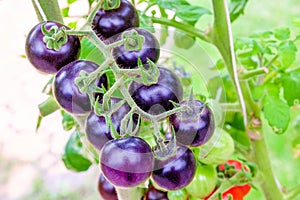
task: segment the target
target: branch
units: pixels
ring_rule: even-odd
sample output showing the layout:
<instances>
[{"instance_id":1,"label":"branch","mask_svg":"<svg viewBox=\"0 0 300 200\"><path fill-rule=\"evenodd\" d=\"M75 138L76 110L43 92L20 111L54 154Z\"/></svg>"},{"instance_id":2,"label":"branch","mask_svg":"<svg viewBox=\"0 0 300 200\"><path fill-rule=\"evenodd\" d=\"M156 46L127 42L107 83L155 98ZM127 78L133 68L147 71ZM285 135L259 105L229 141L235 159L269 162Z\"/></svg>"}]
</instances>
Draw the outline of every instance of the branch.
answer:
<instances>
[{"instance_id":1,"label":"branch","mask_svg":"<svg viewBox=\"0 0 300 200\"><path fill-rule=\"evenodd\" d=\"M35 9L39 21L45 21L50 20L62 23L63 25L63 18L57 0L32 0L33 5Z\"/></svg>"}]
</instances>

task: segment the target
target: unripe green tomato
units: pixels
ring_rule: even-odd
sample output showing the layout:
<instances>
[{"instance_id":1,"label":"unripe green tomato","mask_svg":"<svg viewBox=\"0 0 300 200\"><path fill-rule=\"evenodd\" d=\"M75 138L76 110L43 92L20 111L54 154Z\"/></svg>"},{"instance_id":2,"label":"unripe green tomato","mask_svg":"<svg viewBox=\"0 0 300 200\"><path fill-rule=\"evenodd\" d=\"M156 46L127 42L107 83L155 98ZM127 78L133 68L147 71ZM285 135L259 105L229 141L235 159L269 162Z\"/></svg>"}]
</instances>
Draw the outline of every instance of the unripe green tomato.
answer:
<instances>
[{"instance_id":1,"label":"unripe green tomato","mask_svg":"<svg viewBox=\"0 0 300 200\"><path fill-rule=\"evenodd\" d=\"M201 164L197 166L197 168L196 173L193 180L192 181L186 188L187 192L194 197L199 198L203 198L210 194L213 191L216 186L218 178L217 176L217 172L214 166L212 165L201 165Z\"/></svg>"},{"instance_id":2,"label":"unripe green tomato","mask_svg":"<svg viewBox=\"0 0 300 200\"><path fill-rule=\"evenodd\" d=\"M186 34L186 33L175 31L174 36L174 41L176 46L183 49L188 49L192 47L194 45L195 41L195 37L192 37Z\"/></svg>"},{"instance_id":3,"label":"unripe green tomato","mask_svg":"<svg viewBox=\"0 0 300 200\"><path fill-rule=\"evenodd\" d=\"M200 148L200 153L198 154L198 158L201 162L209 165L220 164L224 163L225 162L229 159L230 159L232 155L234 152L234 142L232 138L229 133L224 130L220 128L216 128L214 133L211 139L205 144Z\"/></svg>"},{"instance_id":4,"label":"unripe green tomato","mask_svg":"<svg viewBox=\"0 0 300 200\"><path fill-rule=\"evenodd\" d=\"M172 191L168 191L168 199L171 200L187 200L188 196L184 190L180 189L178 190Z\"/></svg>"}]
</instances>

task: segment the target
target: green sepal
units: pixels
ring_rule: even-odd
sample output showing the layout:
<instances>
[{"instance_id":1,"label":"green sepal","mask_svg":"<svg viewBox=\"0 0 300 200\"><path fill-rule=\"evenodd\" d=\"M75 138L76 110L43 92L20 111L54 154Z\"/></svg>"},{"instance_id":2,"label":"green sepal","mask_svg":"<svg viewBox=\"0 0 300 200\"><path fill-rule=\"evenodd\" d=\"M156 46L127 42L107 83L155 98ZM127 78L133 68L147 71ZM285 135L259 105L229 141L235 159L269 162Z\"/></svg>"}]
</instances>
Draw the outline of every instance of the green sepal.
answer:
<instances>
[{"instance_id":1,"label":"green sepal","mask_svg":"<svg viewBox=\"0 0 300 200\"><path fill-rule=\"evenodd\" d=\"M45 27L46 22L41 26L41 30L44 35L43 40L46 45L47 48L50 49L57 51L68 41L68 36L65 31L66 31L66 28L64 26L59 29L57 26L52 26L48 31Z\"/></svg>"},{"instance_id":2,"label":"green sepal","mask_svg":"<svg viewBox=\"0 0 300 200\"><path fill-rule=\"evenodd\" d=\"M111 10L119 8L121 3L121 0L103 0L102 9L107 10Z\"/></svg>"},{"instance_id":3,"label":"green sepal","mask_svg":"<svg viewBox=\"0 0 300 200\"><path fill-rule=\"evenodd\" d=\"M145 40L145 37L141 35L139 35L137 31L133 29L133 30L123 32L122 35L122 39L124 39L125 40L124 45L125 50L130 51L138 51L142 49L143 44Z\"/></svg>"},{"instance_id":4,"label":"green sepal","mask_svg":"<svg viewBox=\"0 0 300 200\"><path fill-rule=\"evenodd\" d=\"M158 78L160 74L159 70L157 66L154 62L147 58L147 63L148 69L145 69L145 68L142 63L139 57L138 59L138 66L141 70L141 80L138 80L136 81L140 82L145 85L151 85L157 83L158 79Z\"/></svg>"}]
</instances>

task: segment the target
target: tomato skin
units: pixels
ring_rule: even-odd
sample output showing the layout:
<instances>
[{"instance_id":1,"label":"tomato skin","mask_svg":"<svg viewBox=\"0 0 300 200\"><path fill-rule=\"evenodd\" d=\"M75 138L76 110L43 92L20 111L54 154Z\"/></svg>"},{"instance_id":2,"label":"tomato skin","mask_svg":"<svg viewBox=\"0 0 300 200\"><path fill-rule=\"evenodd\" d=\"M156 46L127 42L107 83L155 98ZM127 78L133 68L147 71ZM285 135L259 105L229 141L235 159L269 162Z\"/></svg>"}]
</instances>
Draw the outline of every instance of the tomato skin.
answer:
<instances>
[{"instance_id":1,"label":"tomato skin","mask_svg":"<svg viewBox=\"0 0 300 200\"><path fill-rule=\"evenodd\" d=\"M208 164L210 165L221 164L227 161L231 157L234 152L234 141L230 135L231 134L227 133L224 129L217 127L216 128L212 137L207 143L200 147L200 152L198 158L202 163Z\"/></svg>"},{"instance_id":2,"label":"tomato skin","mask_svg":"<svg viewBox=\"0 0 300 200\"><path fill-rule=\"evenodd\" d=\"M100 153L100 167L103 174L109 182L110 182L116 187L123 187L125 188L134 187L142 183L147 180L150 176L154 166L154 156L151 148L149 144L141 138L133 136L130 136L109 141L104 145Z\"/></svg>"},{"instance_id":3,"label":"tomato skin","mask_svg":"<svg viewBox=\"0 0 300 200\"><path fill-rule=\"evenodd\" d=\"M196 173L192 181L186 188L187 192L194 197L201 198L203 198L210 194L214 189L216 187L217 181L217 172L214 166L212 165L204 165L198 164L196 171Z\"/></svg>"},{"instance_id":4,"label":"tomato skin","mask_svg":"<svg viewBox=\"0 0 300 200\"><path fill-rule=\"evenodd\" d=\"M151 114L156 115L160 114L168 110L171 110L175 106L169 101L171 100L175 102L179 103L182 98L183 94L183 89L180 81L178 77L171 71L165 68L158 67L160 74L157 83L148 86L137 82L132 82L129 87L129 92L136 103L142 110Z\"/></svg>"},{"instance_id":5,"label":"tomato skin","mask_svg":"<svg viewBox=\"0 0 300 200\"><path fill-rule=\"evenodd\" d=\"M242 191L239 189L235 187L233 187L223 193L222 196L222 200L228 200L231 194L232 197L232 200L242 200L244 199L244 195Z\"/></svg>"},{"instance_id":6,"label":"tomato skin","mask_svg":"<svg viewBox=\"0 0 300 200\"><path fill-rule=\"evenodd\" d=\"M241 171L242 169L242 163L236 160L228 160L226 163L228 165L233 166L236 170ZM224 171L225 169L225 163L222 164L218 166L218 170L220 171ZM250 171L249 170L245 165L244 168L246 171Z\"/></svg>"},{"instance_id":7,"label":"tomato skin","mask_svg":"<svg viewBox=\"0 0 300 200\"><path fill-rule=\"evenodd\" d=\"M98 182L97 188L100 195L104 200L118 200L118 199L115 187L108 181L107 181L103 175L104 174L100 174L100 176Z\"/></svg>"},{"instance_id":8,"label":"tomato skin","mask_svg":"<svg viewBox=\"0 0 300 200\"><path fill-rule=\"evenodd\" d=\"M59 105L65 110L70 113L79 115L86 114L91 110L90 100L86 93L81 93L75 83L75 80L78 76L81 70L85 70L88 74L92 72L98 68L97 64L93 62L85 60L77 60L67 65L60 69L58 73L55 75L55 79L53 85L53 90L54 96ZM100 78L96 80L96 85L101 88L102 84L106 89L108 85L107 81L107 77L104 73ZM94 94L96 95L102 98L102 94Z\"/></svg>"},{"instance_id":9,"label":"tomato skin","mask_svg":"<svg viewBox=\"0 0 300 200\"><path fill-rule=\"evenodd\" d=\"M179 101L183 100L182 99L183 93L183 88L181 84L180 80L176 74L170 70L166 68L162 67L158 67L160 74L158 77L158 79L157 84L162 85L166 87L172 91L176 96ZM136 90L142 86L144 85L142 84L134 81L130 84L129 89L129 93L132 95Z\"/></svg>"},{"instance_id":10,"label":"tomato skin","mask_svg":"<svg viewBox=\"0 0 300 200\"><path fill-rule=\"evenodd\" d=\"M185 113L185 111L173 114L170 117L170 123L174 128L177 142L183 145L195 147L200 146L204 144L212 137L214 130L214 122L211 109L207 106L205 106L203 102L196 100L193 101L194 105L193 112L191 113ZM183 101L180 105L188 105L188 101Z\"/></svg>"},{"instance_id":11,"label":"tomato skin","mask_svg":"<svg viewBox=\"0 0 300 200\"><path fill-rule=\"evenodd\" d=\"M100 151L106 142L113 139L111 132L109 127L107 127L105 117L103 116L99 116L92 110L87 118L85 125L85 132L88 140L94 147ZM116 129L117 133L121 133L120 132L121 121L126 114L130 111L130 106L126 103L125 102L122 106L111 115L111 119L115 129ZM112 97L110 100L111 100L112 105L117 103L122 100L121 99ZM133 118L134 126L136 126L138 121L138 116L133 114Z\"/></svg>"},{"instance_id":12,"label":"tomato skin","mask_svg":"<svg viewBox=\"0 0 300 200\"><path fill-rule=\"evenodd\" d=\"M96 14L93 20L92 24L92 28L101 40L105 40L115 35L124 31L129 28L134 27L138 27L139 25L139 17L137 11L133 5L127 0L121 0L119 8L108 10L99 9Z\"/></svg>"},{"instance_id":13,"label":"tomato skin","mask_svg":"<svg viewBox=\"0 0 300 200\"><path fill-rule=\"evenodd\" d=\"M156 189L154 186L150 186L147 190L145 194L142 199L143 200L168 200L167 192Z\"/></svg>"},{"instance_id":14,"label":"tomato skin","mask_svg":"<svg viewBox=\"0 0 300 200\"><path fill-rule=\"evenodd\" d=\"M243 184L245 185L240 185L234 186L227 190L228 191L223 192L222 197L226 199L225 200L228 198L229 194L232 194L234 198L232 199L235 200L243 200L243 197L247 195L250 191L251 190L251 186L248 184ZM240 171L242 170L242 166L246 172L250 170L245 166L243 167L242 163L240 161L236 160L229 160L225 163L228 165L233 166L235 170ZM225 164L222 164L218 166L218 170L220 171L224 171L225 169Z\"/></svg>"},{"instance_id":15,"label":"tomato skin","mask_svg":"<svg viewBox=\"0 0 300 200\"><path fill-rule=\"evenodd\" d=\"M116 62L119 66L119 67L128 69L137 68L138 66L138 58L140 58L142 63L143 64L147 64L147 58L151 60L151 61L155 63L158 61L160 54L160 46L158 41L156 37L150 32L145 29L137 28L132 28L127 30L133 30L137 31L139 35L142 35L145 39L143 43L142 48L139 50L126 50L123 44L113 49L113 55ZM117 40L121 40L122 38L122 34L120 34L117 39Z\"/></svg>"},{"instance_id":16,"label":"tomato skin","mask_svg":"<svg viewBox=\"0 0 300 200\"><path fill-rule=\"evenodd\" d=\"M177 150L175 155L165 160L156 160L154 170L152 173L151 177L154 183L160 188L167 190L178 190L186 186L193 180L196 170L196 160L194 156L192 151L186 147L182 146L177 146Z\"/></svg>"},{"instance_id":17,"label":"tomato skin","mask_svg":"<svg viewBox=\"0 0 300 200\"><path fill-rule=\"evenodd\" d=\"M64 66L78 59L80 52L81 44L80 46L80 41L78 37L73 35L68 35L68 40L58 51L50 49L49 50L43 40L44 35L41 30L41 26L45 23L45 27L48 31L52 26L63 27L69 30L69 28L57 22L49 21L41 22L32 28L28 35L26 40L25 49L27 57L30 62L38 71L49 74L54 74L60 69Z\"/></svg>"}]
</instances>

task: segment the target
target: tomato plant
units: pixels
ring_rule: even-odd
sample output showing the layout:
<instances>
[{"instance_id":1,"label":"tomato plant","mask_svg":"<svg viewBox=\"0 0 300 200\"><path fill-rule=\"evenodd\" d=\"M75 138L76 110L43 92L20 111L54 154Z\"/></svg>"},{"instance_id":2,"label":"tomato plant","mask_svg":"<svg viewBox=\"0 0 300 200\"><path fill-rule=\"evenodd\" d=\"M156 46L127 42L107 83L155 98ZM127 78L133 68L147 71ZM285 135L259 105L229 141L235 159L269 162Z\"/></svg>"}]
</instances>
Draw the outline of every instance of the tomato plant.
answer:
<instances>
[{"instance_id":1,"label":"tomato plant","mask_svg":"<svg viewBox=\"0 0 300 200\"><path fill-rule=\"evenodd\" d=\"M88 0L89 12L83 17L85 21L82 26L73 25L72 30L65 25L56 0L49 4L45 0L33 1L40 21L28 35L25 47L28 59L36 69L53 74L47 85L49 98L38 106L41 112L38 123L39 128L42 118L57 110L62 110L64 129L74 131L66 145L63 160L67 168L76 171L85 171L93 164L99 165L104 178L111 184L109 191L115 190L119 200L151 199L153 195L163 199L193 199L197 198L226 199L242 199L256 188L251 186L256 183L262 192L261 198L282 200L299 198L299 187L283 192L274 175L268 147L266 144L267 128L277 135L287 134L290 125L294 119L292 113L299 112L300 87L299 70L296 66L297 42L300 37L292 33L289 28L278 28L274 30L253 34L245 38L233 37L231 25L244 11L248 0L212 0L210 7L203 2L194 3L184 0L173 1L165 0L134 1L122 0ZM197 49L204 42L218 52L211 68L200 62L207 55ZM205 15L211 15L204 24L212 24L204 30L200 25ZM104 179L100 179L99 193L103 193ZM299 140L296 138L293 143L296 149ZM71 4L77 0L67 2ZM233 158L240 158L241 162Z\"/></svg>"}]
</instances>

